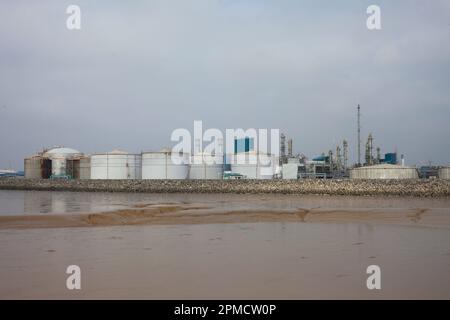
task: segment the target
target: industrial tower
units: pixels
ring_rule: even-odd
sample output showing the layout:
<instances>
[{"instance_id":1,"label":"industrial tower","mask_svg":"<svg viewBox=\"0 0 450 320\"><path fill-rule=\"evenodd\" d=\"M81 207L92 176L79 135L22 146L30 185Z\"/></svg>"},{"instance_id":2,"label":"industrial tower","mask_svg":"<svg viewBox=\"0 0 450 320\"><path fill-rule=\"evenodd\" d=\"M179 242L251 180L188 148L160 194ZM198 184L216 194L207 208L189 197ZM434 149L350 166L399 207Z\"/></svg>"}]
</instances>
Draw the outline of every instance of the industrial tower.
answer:
<instances>
[{"instance_id":1,"label":"industrial tower","mask_svg":"<svg viewBox=\"0 0 450 320\"><path fill-rule=\"evenodd\" d=\"M360 106L358 103L357 112L357 126L358 144L358 166L361 166L361 145L360 128L361 130L360 123Z\"/></svg>"},{"instance_id":2,"label":"industrial tower","mask_svg":"<svg viewBox=\"0 0 450 320\"><path fill-rule=\"evenodd\" d=\"M343 158L344 170L347 170L348 152L348 144L346 140L343 140Z\"/></svg>"}]
</instances>

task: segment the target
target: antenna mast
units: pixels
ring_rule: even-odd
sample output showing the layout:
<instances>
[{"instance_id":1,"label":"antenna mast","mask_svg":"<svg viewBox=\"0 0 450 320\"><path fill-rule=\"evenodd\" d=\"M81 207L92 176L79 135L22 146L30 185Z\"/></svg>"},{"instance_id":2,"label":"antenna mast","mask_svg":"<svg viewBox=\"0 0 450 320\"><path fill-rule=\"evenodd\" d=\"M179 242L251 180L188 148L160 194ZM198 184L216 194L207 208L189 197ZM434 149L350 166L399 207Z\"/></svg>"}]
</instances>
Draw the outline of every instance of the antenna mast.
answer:
<instances>
[{"instance_id":1,"label":"antenna mast","mask_svg":"<svg viewBox=\"0 0 450 320\"><path fill-rule=\"evenodd\" d=\"M357 122L358 130L357 128L358 136L358 166L362 165L361 164L361 142L360 133L361 129L360 124L360 106L358 103L357 112Z\"/></svg>"}]
</instances>

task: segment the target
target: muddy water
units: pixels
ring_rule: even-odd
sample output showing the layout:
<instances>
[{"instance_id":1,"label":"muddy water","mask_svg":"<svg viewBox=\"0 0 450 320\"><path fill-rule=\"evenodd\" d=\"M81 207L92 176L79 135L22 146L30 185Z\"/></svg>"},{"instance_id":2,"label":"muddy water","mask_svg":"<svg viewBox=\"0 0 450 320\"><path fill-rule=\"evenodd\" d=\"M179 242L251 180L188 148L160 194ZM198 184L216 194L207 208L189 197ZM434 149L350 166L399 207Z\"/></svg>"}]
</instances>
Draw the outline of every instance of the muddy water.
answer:
<instances>
[{"instance_id":1,"label":"muddy water","mask_svg":"<svg viewBox=\"0 0 450 320\"><path fill-rule=\"evenodd\" d=\"M181 194L105 193L71 192L27 191L10 191L0 190L0 216L13 215L64 214L103 212L128 208L141 204L153 204L202 203L218 209L234 210L243 209L266 209L279 210L297 208L361 209L384 208L401 209L418 208L450 209L450 199L431 199L387 197L322 196L306 195L297 196L289 195L248 195L226 194Z\"/></svg>"},{"instance_id":2,"label":"muddy water","mask_svg":"<svg viewBox=\"0 0 450 320\"><path fill-rule=\"evenodd\" d=\"M261 298L284 299L323 298L356 299L363 298L450 299L450 229L446 222L436 228L421 224L403 225L392 224L390 218L377 224L370 221L340 219L339 223L329 222L283 222L232 223L102 226L91 228L0 229L0 298L125 298L149 299L225 298L242 299ZM364 198L216 195L168 195L79 193L0 191L0 215L69 214L107 211L151 203L203 203L215 208L254 209L327 208L334 208L358 210L371 209L399 212L408 209L426 208L444 215L450 215L449 200L439 199ZM66 267L73 264L80 265L82 272L82 288L79 292L66 290ZM373 264L380 265L382 290L368 290L366 286L366 267Z\"/></svg>"}]
</instances>

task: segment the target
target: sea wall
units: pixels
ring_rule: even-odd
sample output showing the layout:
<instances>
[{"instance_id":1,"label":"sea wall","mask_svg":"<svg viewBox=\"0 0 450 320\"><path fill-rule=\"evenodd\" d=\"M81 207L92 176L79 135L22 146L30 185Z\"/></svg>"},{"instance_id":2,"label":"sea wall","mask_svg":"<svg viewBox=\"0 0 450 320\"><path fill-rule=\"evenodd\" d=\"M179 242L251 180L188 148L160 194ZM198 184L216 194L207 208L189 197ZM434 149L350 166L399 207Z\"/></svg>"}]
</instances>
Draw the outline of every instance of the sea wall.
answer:
<instances>
[{"instance_id":1,"label":"sea wall","mask_svg":"<svg viewBox=\"0 0 450 320\"><path fill-rule=\"evenodd\" d=\"M14 178L0 178L0 189L7 190L34 190L57 191L98 192L133 192L156 193L214 193L261 194L267 193L276 194L318 194L329 195L396 196L435 197L450 197L450 180L433 179L423 180L419 179L411 180L353 180L345 179L341 180L335 179L329 180L315 179L293 180L49 180Z\"/></svg>"}]
</instances>

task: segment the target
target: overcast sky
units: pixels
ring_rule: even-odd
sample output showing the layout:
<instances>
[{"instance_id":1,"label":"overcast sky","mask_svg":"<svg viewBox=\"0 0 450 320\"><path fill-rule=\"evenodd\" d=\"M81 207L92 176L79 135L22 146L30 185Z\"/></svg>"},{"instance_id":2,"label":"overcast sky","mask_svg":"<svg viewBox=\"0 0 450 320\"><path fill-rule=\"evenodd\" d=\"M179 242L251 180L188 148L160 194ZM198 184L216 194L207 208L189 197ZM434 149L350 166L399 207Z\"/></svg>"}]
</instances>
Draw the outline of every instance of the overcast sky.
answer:
<instances>
[{"instance_id":1,"label":"overcast sky","mask_svg":"<svg viewBox=\"0 0 450 320\"><path fill-rule=\"evenodd\" d=\"M193 129L193 120L202 120L205 128L278 128L294 139L294 152L311 157L335 148L344 138L349 141L351 161L356 160L356 105L360 102L362 109L362 135L364 143L369 133L373 133L375 146L381 147L382 153L394 151L405 154L407 164L450 164L450 0L416 1L221 0L101 1L15 1L0 2L0 167L23 168L23 158L45 147L64 145L87 153L109 151L116 148L137 152L171 146L170 135L175 128ZM366 9L371 3L381 6L382 30L370 32L366 27ZM81 30L69 31L66 27L66 7L71 4L78 4L82 11Z\"/></svg>"}]
</instances>

